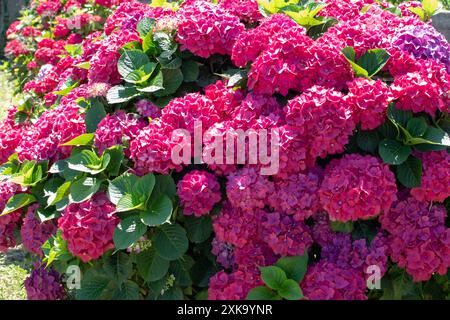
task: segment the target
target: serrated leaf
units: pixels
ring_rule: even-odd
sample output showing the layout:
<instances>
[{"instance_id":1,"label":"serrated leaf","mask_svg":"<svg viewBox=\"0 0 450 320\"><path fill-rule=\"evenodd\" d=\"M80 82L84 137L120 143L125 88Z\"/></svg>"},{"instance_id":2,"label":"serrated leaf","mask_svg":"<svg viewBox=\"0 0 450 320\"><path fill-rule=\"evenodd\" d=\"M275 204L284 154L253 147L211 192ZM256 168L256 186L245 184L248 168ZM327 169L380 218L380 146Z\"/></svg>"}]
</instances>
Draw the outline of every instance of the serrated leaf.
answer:
<instances>
[{"instance_id":1,"label":"serrated leaf","mask_svg":"<svg viewBox=\"0 0 450 320\"><path fill-rule=\"evenodd\" d=\"M149 32L153 30L154 26L155 26L156 20L151 18L145 17L137 23L137 30L141 37L145 37Z\"/></svg>"},{"instance_id":2,"label":"serrated leaf","mask_svg":"<svg viewBox=\"0 0 450 320\"><path fill-rule=\"evenodd\" d=\"M307 269L308 259L308 255L306 252L303 256L282 257L277 261L276 266L280 268L285 272L288 279L292 279L299 283L303 278L306 273Z\"/></svg>"},{"instance_id":3,"label":"serrated leaf","mask_svg":"<svg viewBox=\"0 0 450 320\"><path fill-rule=\"evenodd\" d=\"M85 118L86 130L89 133L94 133L97 129L98 125L102 119L106 117L106 112L103 103L98 100L98 99L95 98L90 100L90 106L87 110L85 114Z\"/></svg>"},{"instance_id":4,"label":"serrated leaf","mask_svg":"<svg viewBox=\"0 0 450 320\"><path fill-rule=\"evenodd\" d=\"M280 300L281 298L276 292L264 286L260 286L253 288L248 294L245 300Z\"/></svg>"},{"instance_id":5,"label":"serrated leaf","mask_svg":"<svg viewBox=\"0 0 450 320\"><path fill-rule=\"evenodd\" d=\"M175 93L183 82L183 75L180 69L164 69L162 70L163 80L163 85L164 89L154 92L155 97L160 97L169 95Z\"/></svg>"},{"instance_id":6,"label":"serrated leaf","mask_svg":"<svg viewBox=\"0 0 450 320\"><path fill-rule=\"evenodd\" d=\"M140 298L139 289L140 291L138 284L130 280L127 280L119 285L112 293L112 295L111 299L114 300L137 300Z\"/></svg>"},{"instance_id":7,"label":"serrated leaf","mask_svg":"<svg viewBox=\"0 0 450 320\"><path fill-rule=\"evenodd\" d=\"M107 100L109 104L114 104L123 103L128 101L140 95L139 91L133 86L129 86L117 85L111 88L110 88L107 94Z\"/></svg>"},{"instance_id":8,"label":"serrated leaf","mask_svg":"<svg viewBox=\"0 0 450 320\"><path fill-rule=\"evenodd\" d=\"M420 160L412 156L410 156L409 158L396 168L397 178L404 186L408 188L412 188L420 186L421 182L422 172L422 164Z\"/></svg>"},{"instance_id":9,"label":"serrated leaf","mask_svg":"<svg viewBox=\"0 0 450 320\"><path fill-rule=\"evenodd\" d=\"M170 264L168 260L162 258L156 251L152 246L150 248L140 253L136 257L137 269L142 278L147 282L153 282L161 279L167 274Z\"/></svg>"},{"instance_id":10,"label":"serrated leaf","mask_svg":"<svg viewBox=\"0 0 450 320\"><path fill-rule=\"evenodd\" d=\"M133 217L128 217L121 221L117 226L114 233L113 238L114 244L116 249L119 250L126 249L132 245L144 235L148 228L143 224L141 222L137 216L131 216Z\"/></svg>"},{"instance_id":11,"label":"serrated leaf","mask_svg":"<svg viewBox=\"0 0 450 320\"><path fill-rule=\"evenodd\" d=\"M428 126L426 120L422 117L418 117L420 118L411 118L407 123L406 130L414 137L419 137L423 136L426 131Z\"/></svg>"},{"instance_id":12,"label":"serrated leaf","mask_svg":"<svg viewBox=\"0 0 450 320\"><path fill-rule=\"evenodd\" d=\"M377 150L380 139L378 134L376 130L373 130L369 131L359 131L356 137L356 142L357 140L358 147L365 151L373 153Z\"/></svg>"},{"instance_id":13,"label":"serrated leaf","mask_svg":"<svg viewBox=\"0 0 450 320\"><path fill-rule=\"evenodd\" d=\"M200 217L187 217L186 220L185 225L187 232L188 237L191 242L197 243L201 243L205 241L209 238L213 231L211 218L208 216L204 216Z\"/></svg>"},{"instance_id":14,"label":"serrated leaf","mask_svg":"<svg viewBox=\"0 0 450 320\"><path fill-rule=\"evenodd\" d=\"M119 201L125 194L129 194L132 192L133 186L137 183L139 178L135 175L130 173L125 173L111 181L108 188L108 195L110 200L113 204L117 205Z\"/></svg>"},{"instance_id":15,"label":"serrated leaf","mask_svg":"<svg viewBox=\"0 0 450 320\"><path fill-rule=\"evenodd\" d=\"M186 236L186 232L180 225L176 224L166 224L157 228L155 233L152 238L152 242L156 250L160 256L170 261L175 260L179 258L187 251L188 247L188 240Z\"/></svg>"},{"instance_id":16,"label":"serrated leaf","mask_svg":"<svg viewBox=\"0 0 450 320\"><path fill-rule=\"evenodd\" d=\"M194 260L189 256L185 254L182 258L171 262L170 265L169 272L174 275L179 285L184 287L188 287L192 285L192 281L190 273L190 271L194 264Z\"/></svg>"},{"instance_id":17,"label":"serrated leaf","mask_svg":"<svg viewBox=\"0 0 450 320\"><path fill-rule=\"evenodd\" d=\"M398 165L402 163L407 159L411 152L411 147L406 145L402 145L399 141L388 139L384 139L386 140L381 141L379 145L379 153L381 157L385 163L394 165Z\"/></svg>"},{"instance_id":18,"label":"serrated leaf","mask_svg":"<svg viewBox=\"0 0 450 320\"><path fill-rule=\"evenodd\" d=\"M87 134L82 134L63 144L60 145L63 146L87 146L92 145L92 143L94 139L94 134L92 133L85 133Z\"/></svg>"},{"instance_id":19,"label":"serrated leaf","mask_svg":"<svg viewBox=\"0 0 450 320\"><path fill-rule=\"evenodd\" d=\"M9 214L30 204L36 202L36 198L33 195L29 194L21 193L13 196L8 200L0 216L3 216Z\"/></svg>"},{"instance_id":20,"label":"serrated leaf","mask_svg":"<svg viewBox=\"0 0 450 320\"><path fill-rule=\"evenodd\" d=\"M292 279L288 279L283 282L281 286L278 290L278 294L282 297L288 300L298 300L303 298L304 297L301 289L298 283Z\"/></svg>"},{"instance_id":21,"label":"serrated leaf","mask_svg":"<svg viewBox=\"0 0 450 320\"><path fill-rule=\"evenodd\" d=\"M266 267L261 267L259 268L261 272L261 278L266 285L270 288L274 290L278 290L287 279L286 273L280 268L276 266L268 266Z\"/></svg>"},{"instance_id":22,"label":"serrated leaf","mask_svg":"<svg viewBox=\"0 0 450 320\"><path fill-rule=\"evenodd\" d=\"M116 206L116 212L125 212L135 210L141 210L145 208L145 199L141 198L136 195L132 194L125 194L118 202Z\"/></svg>"},{"instance_id":23,"label":"serrated leaf","mask_svg":"<svg viewBox=\"0 0 450 320\"><path fill-rule=\"evenodd\" d=\"M80 203L85 201L89 199L98 191L103 180L93 177L87 177L80 179L73 182L70 187L70 192L69 196L71 202L76 203Z\"/></svg>"},{"instance_id":24,"label":"serrated leaf","mask_svg":"<svg viewBox=\"0 0 450 320\"><path fill-rule=\"evenodd\" d=\"M158 226L165 223L169 220L172 214L173 208L172 201L167 195L161 195L149 203L148 208L140 213L140 217L143 223L149 226Z\"/></svg>"},{"instance_id":25,"label":"serrated leaf","mask_svg":"<svg viewBox=\"0 0 450 320\"><path fill-rule=\"evenodd\" d=\"M132 261L126 253L122 252L117 253L112 255L104 259L103 269L106 276L116 283L119 284L123 283L125 280L129 279L133 271Z\"/></svg>"},{"instance_id":26,"label":"serrated leaf","mask_svg":"<svg viewBox=\"0 0 450 320\"><path fill-rule=\"evenodd\" d=\"M48 197L47 202L48 206L50 206L54 205L68 196L70 191L70 187L72 183L72 181L67 181L61 185L57 190L56 193L53 194Z\"/></svg>"},{"instance_id":27,"label":"serrated leaf","mask_svg":"<svg viewBox=\"0 0 450 320\"><path fill-rule=\"evenodd\" d=\"M118 70L120 74L124 79L132 72L138 70L146 64L150 62L148 56L141 51L137 50L125 50L122 54L118 61Z\"/></svg>"},{"instance_id":28,"label":"serrated leaf","mask_svg":"<svg viewBox=\"0 0 450 320\"><path fill-rule=\"evenodd\" d=\"M372 77L380 71L385 66L388 61L390 57L386 50L382 49L370 49L356 62L360 67L367 71L369 77Z\"/></svg>"}]
</instances>

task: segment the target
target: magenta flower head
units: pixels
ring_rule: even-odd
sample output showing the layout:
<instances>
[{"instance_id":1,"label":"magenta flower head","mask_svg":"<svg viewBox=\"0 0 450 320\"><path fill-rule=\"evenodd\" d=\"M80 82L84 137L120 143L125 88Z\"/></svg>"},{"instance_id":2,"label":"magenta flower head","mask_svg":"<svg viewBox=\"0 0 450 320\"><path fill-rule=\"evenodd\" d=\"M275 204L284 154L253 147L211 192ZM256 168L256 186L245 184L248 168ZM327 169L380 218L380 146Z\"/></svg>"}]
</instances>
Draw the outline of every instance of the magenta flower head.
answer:
<instances>
[{"instance_id":1,"label":"magenta flower head","mask_svg":"<svg viewBox=\"0 0 450 320\"><path fill-rule=\"evenodd\" d=\"M113 239L112 241L114 231L120 219L115 215L115 207L108 199L104 193L97 193L91 199L81 203L74 203L69 205L64 211L63 215L58 221L58 226L62 233L62 238L67 241L69 251L74 255L80 258L83 262L87 262L97 259L101 256L108 250L114 248Z\"/></svg>"},{"instance_id":2,"label":"magenta flower head","mask_svg":"<svg viewBox=\"0 0 450 320\"><path fill-rule=\"evenodd\" d=\"M26 291L28 300L63 300L66 296L65 290L62 284L60 275L57 271L45 269L44 267L35 267L30 276L25 280L24 284Z\"/></svg>"},{"instance_id":3,"label":"magenta flower head","mask_svg":"<svg viewBox=\"0 0 450 320\"><path fill-rule=\"evenodd\" d=\"M328 213L331 220L346 222L351 220L366 219L388 211L395 200L397 191L394 174L392 173L387 165L382 163L380 159L370 156L363 156L356 154L351 154L339 159L332 160L325 170L324 179L319 190L320 200L323 207Z\"/></svg>"},{"instance_id":4,"label":"magenta flower head","mask_svg":"<svg viewBox=\"0 0 450 320\"><path fill-rule=\"evenodd\" d=\"M55 224L51 220L42 222L36 217L36 211L39 206L40 205L36 204L29 207L26 215L23 221L21 232L22 243L27 250L32 253L37 254L42 256L42 251L41 247L52 235L56 233L57 228Z\"/></svg>"},{"instance_id":5,"label":"magenta flower head","mask_svg":"<svg viewBox=\"0 0 450 320\"><path fill-rule=\"evenodd\" d=\"M16 240L14 236L14 230L18 224L21 216L20 210L8 214L0 217L0 252L6 252L10 248L16 246ZM18 186L14 184L6 182L0 182L0 213L4 210L5 205L10 198L19 190Z\"/></svg>"},{"instance_id":6,"label":"magenta flower head","mask_svg":"<svg viewBox=\"0 0 450 320\"><path fill-rule=\"evenodd\" d=\"M187 215L191 215L193 214L198 217L206 214L212 210L215 204L219 202L221 198L220 187L215 175L205 171L193 170L184 176L182 180L180 180L177 186L177 191L181 204L183 207L183 214Z\"/></svg>"}]
</instances>

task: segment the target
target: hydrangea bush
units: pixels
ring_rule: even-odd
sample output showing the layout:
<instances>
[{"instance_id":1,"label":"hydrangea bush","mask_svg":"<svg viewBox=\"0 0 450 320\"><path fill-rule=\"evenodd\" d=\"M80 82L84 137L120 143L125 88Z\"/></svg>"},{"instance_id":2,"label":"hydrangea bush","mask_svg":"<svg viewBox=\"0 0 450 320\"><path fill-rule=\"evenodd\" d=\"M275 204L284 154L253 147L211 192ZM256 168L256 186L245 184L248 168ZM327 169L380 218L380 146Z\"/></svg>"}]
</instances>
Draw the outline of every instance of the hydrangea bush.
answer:
<instances>
[{"instance_id":1,"label":"hydrangea bush","mask_svg":"<svg viewBox=\"0 0 450 320\"><path fill-rule=\"evenodd\" d=\"M10 107L0 127L0 253L22 243L35 265L24 285L29 299L361 299L442 299L450 297L450 234L448 214L450 207L450 44L429 23L438 2L431 0L394 5L374 0L285 0L218 0L156 1L146 4L131 0L35 0L9 28L5 67L24 92L22 104ZM252 132L261 149L280 158L275 172L261 174L268 164L252 160L252 148L216 144L223 137L239 138L240 132ZM271 140L276 149L263 144ZM216 161L198 161L210 157Z\"/></svg>"}]
</instances>

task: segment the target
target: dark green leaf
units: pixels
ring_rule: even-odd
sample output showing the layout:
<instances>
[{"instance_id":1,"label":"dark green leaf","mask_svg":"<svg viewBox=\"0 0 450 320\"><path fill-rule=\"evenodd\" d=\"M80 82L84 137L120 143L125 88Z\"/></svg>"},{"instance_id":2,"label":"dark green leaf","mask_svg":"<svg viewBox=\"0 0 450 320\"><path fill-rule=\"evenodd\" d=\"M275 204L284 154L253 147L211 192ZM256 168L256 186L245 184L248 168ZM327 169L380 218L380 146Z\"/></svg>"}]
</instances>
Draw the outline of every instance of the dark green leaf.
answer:
<instances>
[{"instance_id":1,"label":"dark green leaf","mask_svg":"<svg viewBox=\"0 0 450 320\"><path fill-rule=\"evenodd\" d=\"M192 60L188 60L183 62L181 69L183 74L184 80L184 81L188 82L192 82L196 81L199 75L199 66L197 62Z\"/></svg>"},{"instance_id":2,"label":"dark green leaf","mask_svg":"<svg viewBox=\"0 0 450 320\"><path fill-rule=\"evenodd\" d=\"M353 231L353 229L354 225L352 221L347 222L335 221L330 221L330 225L332 230L335 232L340 232L349 233Z\"/></svg>"},{"instance_id":3,"label":"dark green leaf","mask_svg":"<svg viewBox=\"0 0 450 320\"><path fill-rule=\"evenodd\" d=\"M265 267L260 267L261 274L261 278L266 285L270 288L274 290L277 290L282 287L282 285L287 278L286 273L280 267L274 266L269 266Z\"/></svg>"},{"instance_id":4,"label":"dark green leaf","mask_svg":"<svg viewBox=\"0 0 450 320\"><path fill-rule=\"evenodd\" d=\"M99 101L99 99L94 98L96 99L91 99L90 107L87 110L85 116L85 120L86 128L87 132L92 133L94 133L97 129L98 125L102 119L106 117L106 111L105 111L103 103Z\"/></svg>"},{"instance_id":5,"label":"dark green leaf","mask_svg":"<svg viewBox=\"0 0 450 320\"><path fill-rule=\"evenodd\" d=\"M281 299L276 292L264 286L260 286L253 288L248 294L245 300L279 300Z\"/></svg>"},{"instance_id":6,"label":"dark green leaf","mask_svg":"<svg viewBox=\"0 0 450 320\"><path fill-rule=\"evenodd\" d=\"M402 163L407 159L411 152L411 147L406 145L402 145L399 141L388 139L384 139L386 140L381 141L379 145L379 153L381 157L385 163L394 165L398 165Z\"/></svg>"},{"instance_id":7,"label":"dark green leaf","mask_svg":"<svg viewBox=\"0 0 450 320\"><path fill-rule=\"evenodd\" d=\"M146 64L150 62L148 56L141 51L137 50L125 50L122 54L118 61L118 70L121 76L125 78L132 72L138 70Z\"/></svg>"},{"instance_id":8,"label":"dark green leaf","mask_svg":"<svg viewBox=\"0 0 450 320\"><path fill-rule=\"evenodd\" d=\"M73 182L70 187L70 201L74 203L80 203L85 201L92 197L99 189L101 184L104 180L93 177L86 177Z\"/></svg>"},{"instance_id":9,"label":"dark green leaf","mask_svg":"<svg viewBox=\"0 0 450 320\"><path fill-rule=\"evenodd\" d=\"M372 77L380 71L386 64L390 57L386 50L382 49L370 49L358 60L357 64L367 71L369 77Z\"/></svg>"},{"instance_id":10,"label":"dark green leaf","mask_svg":"<svg viewBox=\"0 0 450 320\"><path fill-rule=\"evenodd\" d=\"M288 300L298 300L303 298L304 297L301 289L298 283L298 282L295 281L291 279L288 279L283 282L281 286L278 290L278 294L282 297Z\"/></svg>"},{"instance_id":11,"label":"dark green leaf","mask_svg":"<svg viewBox=\"0 0 450 320\"><path fill-rule=\"evenodd\" d=\"M103 267L106 276L108 277L117 284L122 284L125 280L129 279L133 272L132 261L126 253L122 252L117 253L112 255L106 258Z\"/></svg>"},{"instance_id":12,"label":"dark green leaf","mask_svg":"<svg viewBox=\"0 0 450 320\"><path fill-rule=\"evenodd\" d=\"M407 129L410 134L414 137L419 137L423 136L426 131L428 126L426 120L422 117L418 117L420 118L411 118L407 123L406 129Z\"/></svg>"},{"instance_id":13,"label":"dark green leaf","mask_svg":"<svg viewBox=\"0 0 450 320\"><path fill-rule=\"evenodd\" d=\"M142 252L137 255L136 260L138 271L142 278L147 282L153 282L163 278L168 271L170 262L164 259L157 253L153 247L150 248Z\"/></svg>"},{"instance_id":14,"label":"dark green leaf","mask_svg":"<svg viewBox=\"0 0 450 320\"><path fill-rule=\"evenodd\" d=\"M145 37L149 32L153 30L154 26L155 26L156 20L151 18L145 17L137 23L137 30L141 37Z\"/></svg>"},{"instance_id":15,"label":"dark green leaf","mask_svg":"<svg viewBox=\"0 0 450 320\"><path fill-rule=\"evenodd\" d=\"M126 218L119 223L115 230L113 238L114 243L116 250L126 249L132 245L144 235L147 230L146 226L142 224L138 217L134 216Z\"/></svg>"},{"instance_id":16,"label":"dark green leaf","mask_svg":"<svg viewBox=\"0 0 450 320\"><path fill-rule=\"evenodd\" d=\"M192 285L192 280L190 275L190 271L194 264L194 260L189 256L185 254L182 258L171 262L169 272L175 276L176 281L180 286L187 287Z\"/></svg>"},{"instance_id":17,"label":"dark green leaf","mask_svg":"<svg viewBox=\"0 0 450 320\"><path fill-rule=\"evenodd\" d=\"M176 224L166 224L157 228L155 234L153 235L152 242L156 250L160 256L170 261L175 260L179 258L187 251L188 247L188 240L186 236L186 232L180 225Z\"/></svg>"},{"instance_id":18,"label":"dark green leaf","mask_svg":"<svg viewBox=\"0 0 450 320\"><path fill-rule=\"evenodd\" d=\"M197 243L201 243L207 240L210 236L212 232L212 222L210 216L203 216L198 218L196 217L187 217L185 223L186 228L188 237L191 242Z\"/></svg>"},{"instance_id":19,"label":"dark green leaf","mask_svg":"<svg viewBox=\"0 0 450 320\"><path fill-rule=\"evenodd\" d=\"M164 89L162 90L157 91L153 94L157 97L160 97L169 95L175 93L182 83L183 81L183 75L180 69L164 69L163 71L162 69L163 79L163 85Z\"/></svg>"},{"instance_id":20,"label":"dark green leaf","mask_svg":"<svg viewBox=\"0 0 450 320\"><path fill-rule=\"evenodd\" d=\"M377 131L373 130L369 131L359 131L356 138L359 149L360 148L365 151L373 153L377 150L378 146L380 140Z\"/></svg>"},{"instance_id":21,"label":"dark green leaf","mask_svg":"<svg viewBox=\"0 0 450 320\"><path fill-rule=\"evenodd\" d=\"M135 175L130 173L125 173L111 181L108 188L108 195L110 200L113 204L117 205L120 199L126 194L130 194L132 191L134 186L138 181L139 178Z\"/></svg>"},{"instance_id":22,"label":"dark green leaf","mask_svg":"<svg viewBox=\"0 0 450 320\"><path fill-rule=\"evenodd\" d=\"M139 91L133 86L126 86L118 85L111 88L110 89L107 94L107 100L109 104L116 104L126 102L140 95Z\"/></svg>"},{"instance_id":23,"label":"dark green leaf","mask_svg":"<svg viewBox=\"0 0 450 320\"><path fill-rule=\"evenodd\" d=\"M420 186L421 182L422 170L422 164L420 160L412 156L410 156L409 158L396 168L397 178L404 186L408 188L412 188Z\"/></svg>"},{"instance_id":24,"label":"dark green leaf","mask_svg":"<svg viewBox=\"0 0 450 320\"><path fill-rule=\"evenodd\" d=\"M113 292L112 295L112 300L138 300L140 296L139 293L139 287L135 282L128 280L119 285Z\"/></svg>"},{"instance_id":25,"label":"dark green leaf","mask_svg":"<svg viewBox=\"0 0 450 320\"><path fill-rule=\"evenodd\" d=\"M277 261L276 266L280 268L285 272L288 279L292 279L298 282L300 282L303 278L306 273L307 269L308 259L308 254L306 253L302 256L282 257Z\"/></svg>"},{"instance_id":26,"label":"dark green leaf","mask_svg":"<svg viewBox=\"0 0 450 320\"><path fill-rule=\"evenodd\" d=\"M149 226L158 226L165 223L170 219L172 212L173 208L172 201L168 196L164 195L160 195L160 196L149 203L148 208L140 213L140 217L143 223Z\"/></svg>"}]
</instances>

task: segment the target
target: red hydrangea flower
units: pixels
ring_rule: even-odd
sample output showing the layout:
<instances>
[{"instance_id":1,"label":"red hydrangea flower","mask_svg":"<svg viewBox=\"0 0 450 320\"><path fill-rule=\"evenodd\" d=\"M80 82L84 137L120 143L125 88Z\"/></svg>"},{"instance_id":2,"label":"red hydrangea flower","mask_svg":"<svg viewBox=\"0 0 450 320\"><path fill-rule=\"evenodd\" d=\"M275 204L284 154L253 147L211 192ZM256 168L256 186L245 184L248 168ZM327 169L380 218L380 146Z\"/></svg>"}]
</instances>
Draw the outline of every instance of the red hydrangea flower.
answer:
<instances>
[{"instance_id":1,"label":"red hydrangea flower","mask_svg":"<svg viewBox=\"0 0 450 320\"><path fill-rule=\"evenodd\" d=\"M62 238L67 241L69 251L74 255L78 257L84 262L88 262L99 258L107 251L114 248L114 244L112 239L115 228L119 222L119 218L115 215L115 207L103 193L96 193L91 199L81 203L74 203L65 208L64 212L62 217L58 219L58 226L62 233Z\"/></svg>"},{"instance_id":2,"label":"red hydrangea flower","mask_svg":"<svg viewBox=\"0 0 450 320\"><path fill-rule=\"evenodd\" d=\"M388 231L391 235L389 239L392 260L407 271L412 276L414 281L428 281L434 273L445 274L450 266L450 229L445 226L446 212L445 207L438 205L431 206L426 202L420 202L412 198L394 204L390 211L381 216L380 221L384 229Z\"/></svg>"},{"instance_id":3,"label":"red hydrangea flower","mask_svg":"<svg viewBox=\"0 0 450 320\"><path fill-rule=\"evenodd\" d=\"M65 290L62 284L62 278L60 274L55 270L49 270L43 267L36 267L32 272L30 276L25 280L24 284L27 295L27 300L61 300L65 299L66 295Z\"/></svg>"},{"instance_id":4,"label":"red hydrangea flower","mask_svg":"<svg viewBox=\"0 0 450 320\"><path fill-rule=\"evenodd\" d=\"M228 181L226 185L226 190L229 201L235 207L245 211L251 211L255 209L263 209L268 202L268 198L275 192L274 184L265 176L260 175L259 171L254 168L245 167L237 171L228 175Z\"/></svg>"},{"instance_id":5,"label":"red hydrangea flower","mask_svg":"<svg viewBox=\"0 0 450 320\"><path fill-rule=\"evenodd\" d=\"M332 160L325 170L324 179L321 185L319 192L321 204L330 216L331 220L335 220L344 222L352 220L364 219L369 218L388 211L395 200L397 191L394 174L390 171L388 166L384 164L377 158L370 156L363 156L356 154L349 154L340 159Z\"/></svg>"},{"instance_id":6,"label":"red hydrangea flower","mask_svg":"<svg viewBox=\"0 0 450 320\"><path fill-rule=\"evenodd\" d=\"M261 221L261 226L262 240L266 242L275 254L282 256L294 256L303 255L310 247L313 241L311 236L309 227L304 224L303 222L295 221L291 215L275 212L273 213L259 214Z\"/></svg>"},{"instance_id":7,"label":"red hydrangea flower","mask_svg":"<svg viewBox=\"0 0 450 320\"><path fill-rule=\"evenodd\" d=\"M245 299L248 293L252 288L262 284L259 276L245 271L237 270L230 274L221 271L210 278L208 292L208 300L241 300Z\"/></svg>"},{"instance_id":8,"label":"red hydrangea flower","mask_svg":"<svg viewBox=\"0 0 450 320\"><path fill-rule=\"evenodd\" d=\"M56 15L60 9L61 9L62 5L60 0L47 0L40 2L36 9L36 12L40 15L44 17L47 17Z\"/></svg>"},{"instance_id":9,"label":"red hydrangea flower","mask_svg":"<svg viewBox=\"0 0 450 320\"><path fill-rule=\"evenodd\" d=\"M221 0L218 2L220 6L228 11L232 14L238 16L243 22L252 23L256 22L263 17L259 10L257 0Z\"/></svg>"},{"instance_id":10,"label":"red hydrangea flower","mask_svg":"<svg viewBox=\"0 0 450 320\"><path fill-rule=\"evenodd\" d=\"M363 78L357 78L348 84L349 90L348 96L346 97L348 102L352 107L354 119L355 123L360 123L363 130L371 130L376 128L384 122L386 118L386 113L388 106L392 99L392 96L390 91L386 84L380 80L373 81Z\"/></svg>"},{"instance_id":11,"label":"red hydrangea flower","mask_svg":"<svg viewBox=\"0 0 450 320\"><path fill-rule=\"evenodd\" d=\"M422 161L422 171L421 186L411 189L411 195L416 199L420 201L432 201L443 202L446 198L450 196L450 154L444 150L434 152L418 153L417 155Z\"/></svg>"},{"instance_id":12,"label":"red hydrangea flower","mask_svg":"<svg viewBox=\"0 0 450 320\"><path fill-rule=\"evenodd\" d=\"M306 299L311 300L367 300L367 296L365 295L366 285L363 275L354 271L352 268L342 268L331 262L322 261L309 267L305 276L301 283L301 287Z\"/></svg>"},{"instance_id":13,"label":"red hydrangea flower","mask_svg":"<svg viewBox=\"0 0 450 320\"><path fill-rule=\"evenodd\" d=\"M208 86L204 88L205 96L213 102L216 111L218 111L219 115L222 120L229 120L231 112L239 106L244 97L244 93L241 89L233 90L235 89L226 86L223 81L217 81L217 82Z\"/></svg>"},{"instance_id":14,"label":"red hydrangea flower","mask_svg":"<svg viewBox=\"0 0 450 320\"><path fill-rule=\"evenodd\" d=\"M275 182L275 188L276 192L268 199L271 207L272 207L279 212L284 212L294 217L295 221L301 221L310 217L321 208L318 194L321 178L318 173L312 170L308 172L295 174L290 175L284 179L277 179Z\"/></svg>"},{"instance_id":15,"label":"red hydrangea flower","mask_svg":"<svg viewBox=\"0 0 450 320\"><path fill-rule=\"evenodd\" d=\"M180 20L176 39L182 46L182 50L188 50L201 57L206 58L214 54L230 54L234 43L239 35L244 29L244 25L240 22L238 17L231 14L221 7L212 3L205 1L192 1L184 4L177 13Z\"/></svg>"},{"instance_id":16,"label":"red hydrangea flower","mask_svg":"<svg viewBox=\"0 0 450 320\"><path fill-rule=\"evenodd\" d=\"M42 256L42 251L41 247L52 235L56 233L57 227L51 220L43 222L39 221L36 216L36 210L40 205L36 204L29 207L26 215L23 221L21 232L22 243L27 250L32 253L37 254Z\"/></svg>"},{"instance_id":17,"label":"red hydrangea flower","mask_svg":"<svg viewBox=\"0 0 450 320\"><path fill-rule=\"evenodd\" d=\"M344 151L344 147L348 142L349 137L352 133L355 125L350 108L345 102L344 97L340 92L322 87L314 86L301 95L289 101L286 110L286 119L287 123L295 128L298 132L306 137L310 155L314 158L319 157L324 158L328 154L332 154L339 153Z\"/></svg>"},{"instance_id":18,"label":"red hydrangea flower","mask_svg":"<svg viewBox=\"0 0 450 320\"><path fill-rule=\"evenodd\" d=\"M21 211L19 210L14 212L0 217L0 252L6 252L10 248L16 246L16 241L14 235L14 230L17 225L21 215ZM9 199L11 197L18 191L19 187L13 184L5 182L0 182L0 214L4 209L5 205Z\"/></svg>"},{"instance_id":19,"label":"red hydrangea flower","mask_svg":"<svg viewBox=\"0 0 450 320\"><path fill-rule=\"evenodd\" d=\"M122 110L117 111L117 112L102 119L98 125L95 135L94 144L100 154L107 148L117 145L122 145L125 140L128 141L136 138L145 125L145 122L136 118L131 114L127 114Z\"/></svg>"},{"instance_id":20,"label":"red hydrangea flower","mask_svg":"<svg viewBox=\"0 0 450 320\"><path fill-rule=\"evenodd\" d=\"M229 269L233 267L235 263L234 258L233 246L230 244L220 241L216 238L214 238L212 242L212 247L211 251L216 257L216 261L225 268Z\"/></svg>"},{"instance_id":21,"label":"red hydrangea flower","mask_svg":"<svg viewBox=\"0 0 450 320\"><path fill-rule=\"evenodd\" d=\"M136 111L143 117L148 117L153 119L158 118L161 116L161 109L150 101L148 100L142 99L138 101L137 101L135 105Z\"/></svg>"},{"instance_id":22,"label":"red hydrangea flower","mask_svg":"<svg viewBox=\"0 0 450 320\"><path fill-rule=\"evenodd\" d=\"M141 41L137 33L138 32L132 32L128 30L120 30L114 32L108 37L102 41L97 50L90 61L90 68L88 74L89 83L99 82L112 84L113 85L121 82L121 77L118 71L117 66L118 60L120 57L119 49L127 43L134 41Z\"/></svg>"},{"instance_id":23,"label":"red hydrangea flower","mask_svg":"<svg viewBox=\"0 0 450 320\"><path fill-rule=\"evenodd\" d=\"M191 215L193 214L198 217L206 214L211 211L216 203L221 200L220 186L215 176L210 173L205 171L193 170L184 176L182 180L180 180L177 186L177 193L180 199L180 201L183 207L183 214L187 215Z\"/></svg>"},{"instance_id":24,"label":"red hydrangea flower","mask_svg":"<svg viewBox=\"0 0 450 320\"><path fill-rule=\"evenodd\" d=\"M144 175L151 172L155 172L163 174L167 174L174 169L180 172L182 165L172 162L172 149L180 142L176 139L172 139L173 127L167 125L156 119L151 122L149 126L140 131L139 135L130 143L130 157L134 162L134 168L136 172L141 175Z\"/></svg>"}]
</instances>

